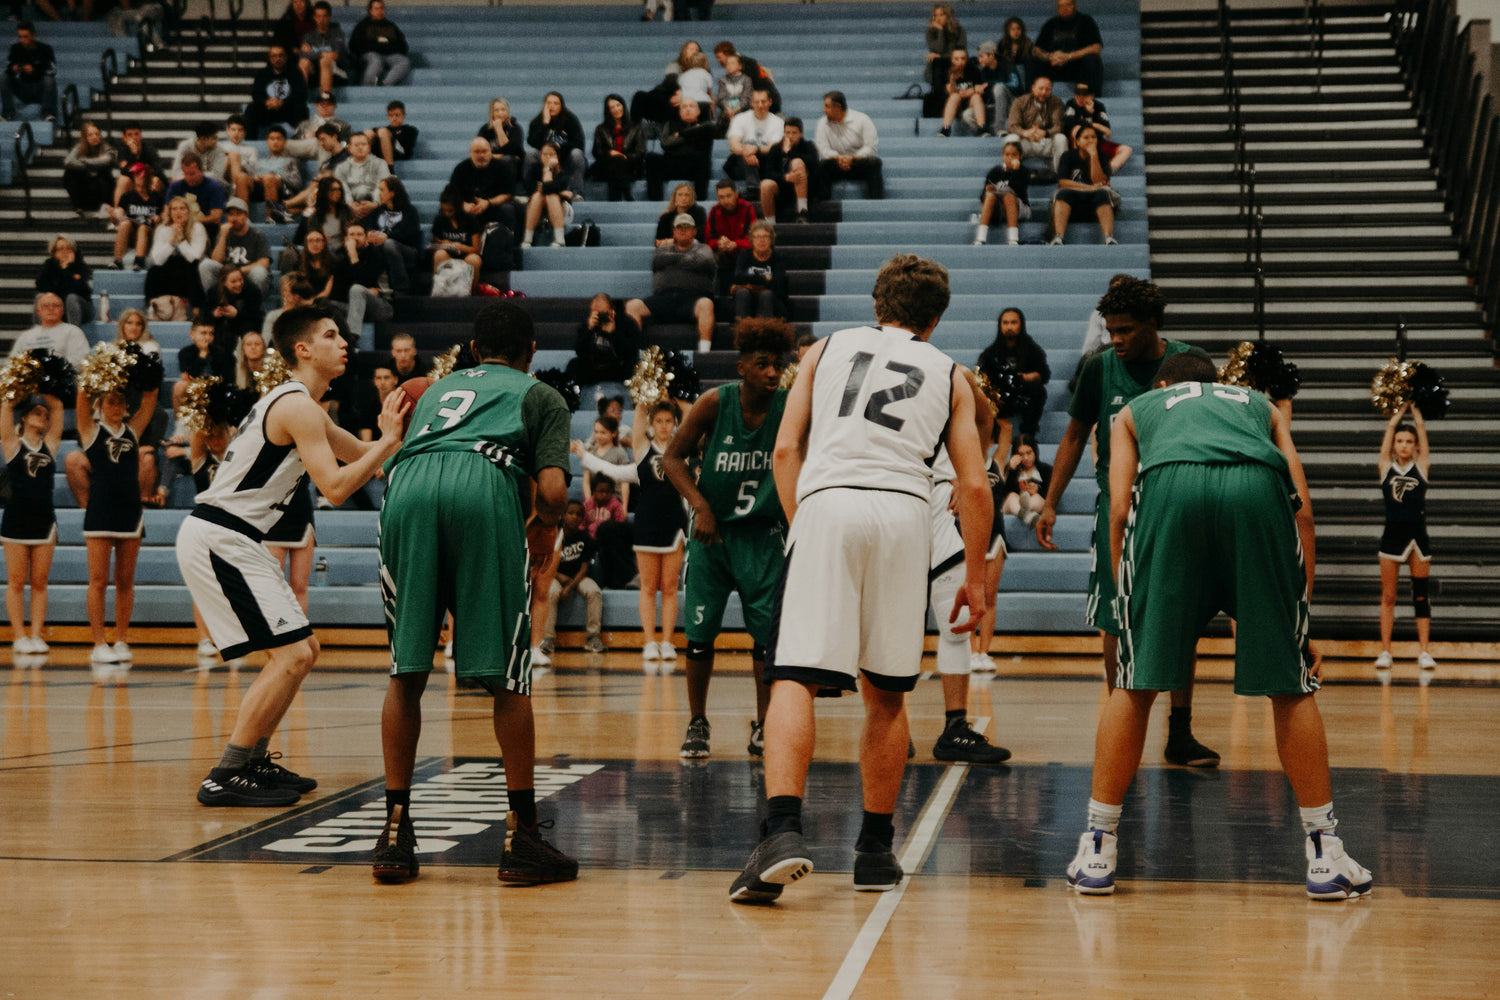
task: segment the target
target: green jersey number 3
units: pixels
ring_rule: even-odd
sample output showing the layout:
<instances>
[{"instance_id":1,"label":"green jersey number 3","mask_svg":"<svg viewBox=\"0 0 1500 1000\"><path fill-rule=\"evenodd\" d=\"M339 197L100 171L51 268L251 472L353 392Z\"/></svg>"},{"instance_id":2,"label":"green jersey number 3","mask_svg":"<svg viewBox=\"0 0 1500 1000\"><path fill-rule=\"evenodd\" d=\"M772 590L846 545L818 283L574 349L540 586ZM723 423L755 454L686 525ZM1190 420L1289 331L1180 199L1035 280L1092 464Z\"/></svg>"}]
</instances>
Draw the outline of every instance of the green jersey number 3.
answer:
<instances>
[{"instance_id":1,"label":"green jersey number 3","mask_svg":"<svg viewBox=\"0 0 1500 1000\"><path fill-rule=\"evenodd\" d=\"M477 400L477 393L471 390L455 389L445 392L439 399L439 403L447 403L451 400L458 400L457 405L444 406L438 409L437 416L447 420L439 429L445 430L457 425ZM433 424L429 423L421 428L417 435L425 434L433 430Z\"/></svg>"}]
</instances>

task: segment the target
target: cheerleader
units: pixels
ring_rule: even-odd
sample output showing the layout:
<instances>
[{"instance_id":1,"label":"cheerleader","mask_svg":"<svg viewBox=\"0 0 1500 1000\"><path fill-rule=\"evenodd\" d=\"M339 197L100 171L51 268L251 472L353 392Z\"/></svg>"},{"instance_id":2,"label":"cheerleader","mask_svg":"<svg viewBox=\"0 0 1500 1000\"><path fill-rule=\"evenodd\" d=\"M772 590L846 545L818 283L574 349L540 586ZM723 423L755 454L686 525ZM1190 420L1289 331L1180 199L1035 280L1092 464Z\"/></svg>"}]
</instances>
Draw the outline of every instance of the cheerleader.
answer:
<instances>
[{"instance_id":1,"label":"cheerleader","mask_svg":"<svg viewBox=\"0 0 1500 1000\"><path fill-rule=\"evenodd\" d=\"M264 543L286 572L292 590L305 614L308 607L308 585L314 561L315 541L313 505L307 477L305 474L294 491L282 516L265 535Z\"/></svg>"},{"instance_id":2,"label":"cheerleader","mask_svg":"<svg viewBox=\"0 0 1500 1000\"><path fill-rule=\"evenodd\" d=\"M53 494L56 459L63 431L63 406L61 400L50 395L29 397L20 407L19 422L11 399L0 400L0 452L8 468L11 496L0 519L0 539L3 543L8 577L6 605L13 632L13 652L18 655L44 655L50 650L43 638L47 601L47 586L57 538ZM31 634L25 631L24 592L29 581L31 588Z\"/></svg>"},{"instance_id":3,"label":"cheerleader","mask_svg":"<svg viewBox=\"0 0 1500 1000\"><path fill-rule=\"evenodd\" d=\"M1419 648L1418 664L1422 670L1433 670L1437 664L1428 651L1430 628L1429 583L1431 548L1425 521L1425 497L1429 483L1430 456L1425 422L1420 411L1407 402L1391 418L1384 433L1378 465L1385 508L1385 524L1378 551L1381 574L1380 624L1382 651L1373 664L1377 670L1389 670L1392 665L1391 646L1400 564L1409 566ZM1411 424L1402 424L1402 417L1410 411Z\"/></svg>"},{"instance_id":4,"label":"cheerleader","mask_svg":"<svg viewBox=\"0 0 1500 1000\"><path fill-rule=\"evenodd\" d=\"M159 390L151 389L143 393L140 407L127 422L128 402L123 389L109 390L93 400L81 389L77 401L77 433L89 466L85 505L84 533L88 560L87 610L94 645L90 662L97 664L119 664L133 659L127 640L134 597L135 568L143 534L143 509L140 485L140 439L153 419ZM113 555L116 596L116 642L107 642L105 626L105 600Z\"/></svg>"}]
</instances>

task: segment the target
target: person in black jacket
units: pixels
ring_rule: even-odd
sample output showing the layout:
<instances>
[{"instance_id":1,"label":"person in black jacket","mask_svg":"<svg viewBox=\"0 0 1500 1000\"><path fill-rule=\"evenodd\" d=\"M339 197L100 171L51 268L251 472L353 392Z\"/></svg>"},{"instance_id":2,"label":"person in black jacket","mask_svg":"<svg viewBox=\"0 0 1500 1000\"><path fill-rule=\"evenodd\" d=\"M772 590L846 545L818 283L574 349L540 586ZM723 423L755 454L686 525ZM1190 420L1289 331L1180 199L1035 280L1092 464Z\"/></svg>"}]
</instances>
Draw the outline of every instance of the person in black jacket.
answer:
<instances>
[{"instance_id":1,"label":"person in black jacket","mask_svg":"<svg viewBox=\"0 0 1500 1000\"><path fill-rule=\"evenodd\" d=\"M361 83L365 86L395 86L406 78L411 68L408 44L400 28L385 18L385 0L370 0L367 9L367 16L355 25L349 40L349 51L362 73Z\"/></svg>"},{"instance_id":2,"label":"person in black jacket","mask_svg":"<svg viewBox=\"0 0 1500 1000\"><path fill-rule=\"evenodd\" d=\"M499 221L514 233L519 230L519 220L514 200L517 179L512 166L505 159L494 156L489 142L477 137L470 142L469 157L456 165L450 176L448 185L459 198L461 211L482 231L486 223Z\"/></svg>"},{"instance_id":3,"label":"person in black jacket","mask_svg":"<svg viewBox=\"0 0 1500 1000\"><path fill-rule=\"evenodd\" d=\"M56 84L56 62L53 48L37 41L35 25L29 21L20 21L16 28L17 42L10 46L6 71L0 83L0 101L3 105L3 114L6 119L16 118L16 102L41 104L46 121L55 121L58 113L58 100Z\"/></svg>"},{"instance_id":4,"label":"person in black jacket","mask_svg":"<svg viewBox=\"0 0 1500 1000\"><path fill-rule=\"evenodd\" d=\"M575 192L581 190L588 165L584 152L585 133L578 117L568 110L560 92L552 91L545 95L542 111L529 124L527 135L528 150L525 155L525 166L528 171L536 161L542 145L551 145L557 148L564 171L568 174L567 187Z\"/></svg>"},{"instance_id":5,"label":"person in black jacket","mask_svg":"<svg viewBox=\"0 0 1500 1000\"><path fill-rule=\"evenodd\" d=\"M79 257L76 243L67 236L57 235L49 245L49 256L35 280L37 293L54 293L64 301L66 322L80 327L94 318L91 288L91 269Z\"/></svg>"},{"instance_id":6,"label":"person in black jacket","mask_svg":"<svg viewBox=\"0 0 1500 1000\"><path fill-rule=\"evenodd\" d=\"M734 300L736 320L751 316L768 317L786 317L788 308L788 285L785 269L774 252L775 230L771 223L761 220L752 224L749 230L750 247L738 253L730 290Z\"/></svg>"},{"instance_id":7,"label":"person in black jacket","mask_svg":"<svg viewBox=\"0 0 1500 1000\"><path fill-rule=\"evenodd\" d=\"M392 289L400 293L410 292L410 272L421 260L422 234L419 216L401 180L393 176L382 179L378 187L379 208L366 219L368 245L380 249L385 256Z\"/></svg>"},{"instance_id":8,"label":"person in black jacket","mask_svg":"<svg viewBox=\"0 0 1500 1000\"><path fill-rule=\"evenodd\" d=\"M557 148L546 143L540 150L537 162L528 167L523 187L528 196L521 247L532 247L535 231L545 212L552 231L551 247L565 246L565 227L569 219L575 194L567 185L567 176L562 169Z\"/></svg>"},{"instance_id":9,"label":"person in black jacket","mask_svg":"<svg viewBox=\"0 0 1500 1000\"><path fill-rule=\"evenodd\" d=\"M246 279L244 272L230 267L221 273L215 287L208 293L205 307L215 327L215 344L236 345L244 332L260 331L264 317L261 295L256 287Z\"/></svg>"},{"instance_id":10,"label":"person in black jacket","mask_svg":"<svg viewBox=\"0 0 1500 1000\"><path fill-rule=\"evenodd\" d=\"M502 97L491 100L489 110L489 119L479 127L477 135L488 140L495 156L507 159L515 171L519 172L524 165L525 151L525 135L520 126L512 119L509 101Z\"/></svg>"},{"instance_id":11,"label":"person in black jacket","mask_svg":"<svg viewBox=\"0 0 1500 1000\"><path fill-rule=\"evenodd\" d=\"M1016 409L1021 434L1035 436L1047 397L1046 383L1051 379L1045 352L1027 333L1024 314L1018 308L1007 308L1000 313L995 341L981 352L979 367L985 369L1007 363L1012 364L1018 373L1019 387Z\"/></svg>"},{"instance_id":12,"label":"person in black jacket","mask_svg":"<svg viewBox=\"0 0 1500 1000\"><path fill-rule=\"evenodd\" d=\"M623 381L631 376L643 344L641 330L636 321L624 313L606 293L598 293L591 299L589 317L578 326L575 337L575 356L566 367L566 374L583 386L608 381Z\"/></svg>"},{"instance_id":13,"label":"person in black jacket","mask_svg":"<svg viewBox=\"0 0 1500 1000\"><path fill-rule=\"evenodd\" d=\"M622 95L610 94L605 98L603 120L594 132L592 151L594 162L589 171L589 177L606 182L609 201L633 201L632 182L643 175L646 149L646 138L640 126L631 120Z\"/></svg>"},{"instance_id":14,"label":"person in black jacket","mask_svg":"<svg viewBox=\"0 0 1500 1000\"><path fill-rule=\"evenodd\" d=\"M1004 495L995 508L997 514L1008 514L1018 517L1027 528L1033 527L1044 505L1052 470L1050 465L1037 460L1037 441L1031 434L1020 434L1013 453L1005 466Z\"/></svg>"},{"instance_id":15,"label":"person in black jacket","mask_svg":"<svg viewBox=\"0 0 1500 1000\"><path fill-rule=\"evenodd\" d=\"M808 222L809 200L819 177L817 145L805 138L803 121L796 117L789 117L784 121L782 141L760 156L760 198L763 218L770 220L778 218L778 207L789 210L794 198L796 207L795 222Z\"/></svg>"},{"instance_id":16,"label":"person in black jacket","mask_svg":"<svg viewBox=\"0 0 1500 1000\"><path fill-rule=\"evenodd\" d=\"M393 308L388 297L380 287L382 279L389 280L385 254L370 247L364 226L357 222L347 227L343 250L337 257L338 262L335 268L333 299L347 304L347 325L357 337L367 316L376 322L388 321L393 318Z\"/></svg>"},{"instance_id":17,"label":"person in black jacket","mask_svg":"<svg viewBox=\"0 0 1500 1000\"><path fill-rule=\"evenodd\" d=\"M712 122L701 121L701 110L695 101L680 102L677 117L665 124L661 140L662 153L648 153L645 162L648 200L662 200L664 180L671 178L689 179L693 182L699 201L708 199L708 182L711 170L711 157L715 131Z\"/></svg>"},{"instance_id":18,"label":"person in black jacket","mask_svg":"<svg viewBox=\"0 0 1500 1000\"><path fill-rule=\"evenodd\" d=\"M244 112L248 138L255 138L261 129L273 124L282 124L289 129L308 118L308 93L306 81L302 74L289 66L288 50L280 44L273 44L268 51L267 63L255 76L251 89L251 99Z\"/></svg>"}]
</instances>

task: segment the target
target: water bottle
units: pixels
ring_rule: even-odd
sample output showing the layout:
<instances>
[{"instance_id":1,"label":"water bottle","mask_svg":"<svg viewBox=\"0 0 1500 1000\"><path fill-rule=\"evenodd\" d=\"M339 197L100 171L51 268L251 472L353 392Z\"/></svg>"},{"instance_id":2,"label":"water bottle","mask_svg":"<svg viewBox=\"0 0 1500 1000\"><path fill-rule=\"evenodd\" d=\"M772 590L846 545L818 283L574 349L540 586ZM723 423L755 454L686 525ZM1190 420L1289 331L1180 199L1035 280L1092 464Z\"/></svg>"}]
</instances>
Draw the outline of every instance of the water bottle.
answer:
<instances>
[{"instance_id":1,"label":"water bottle","mask_svg":"<svg viewBox=\"0 0 1500 1000\"><path fill-rule=\"evenodd\" d=\"M107 291L100 291L97 312L97 322L106 323L110 321L110 299Z\"/></svg>"},{"instance_id":2,"label":"water bottle","mask_svg":"<svg viewBox=\"0 0 1500 1000\"><path fill-rule=\"evenodd\" d=\"M328 562L326 557L319 556L315 563L314 574L314 585L317 587L326 587L328 584Z\"/></svg>"}]
</instances>

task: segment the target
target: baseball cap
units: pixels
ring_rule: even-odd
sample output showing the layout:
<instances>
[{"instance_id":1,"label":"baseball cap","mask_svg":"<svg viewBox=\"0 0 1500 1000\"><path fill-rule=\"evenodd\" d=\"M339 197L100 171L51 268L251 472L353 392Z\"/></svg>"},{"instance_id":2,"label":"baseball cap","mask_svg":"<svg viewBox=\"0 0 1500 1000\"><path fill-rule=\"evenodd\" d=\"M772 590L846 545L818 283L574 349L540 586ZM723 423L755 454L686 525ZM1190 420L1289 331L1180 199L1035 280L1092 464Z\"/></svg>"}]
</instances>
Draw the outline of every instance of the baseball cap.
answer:
<instances>
[{"instance_id":1,"label":"baseball cap","mask_svg":"<svg viewBox=\"0 0 1500 1000\"><path fill-rule=\"evenodd\" d=\"M991 41L983 41L978 48L978 52L982 54L996 54L998 50L995 42Z\"/></svg>"},{"instance_id":2,"label":"baseball cap","mask_svg":"<svg viewBox=\"0 0 1500 1000\"><path fill-rule=\"evenodd\" d=\"M245 200L236 197L228 199L226 206L226 211L240 210L249 213L249 207Z\"/></svg>"},{"instance_id":3,"label":"baseball cap","mask_svg":"<svg viewBox=\"0 0 1500 1000\"><path fill-rule=\"evenodd\" d=\"M675 216L673 224L674 228L685 226L696 228L697 224L695 219L691 214L683 212Z\"/></svg>"}]
</instances>

